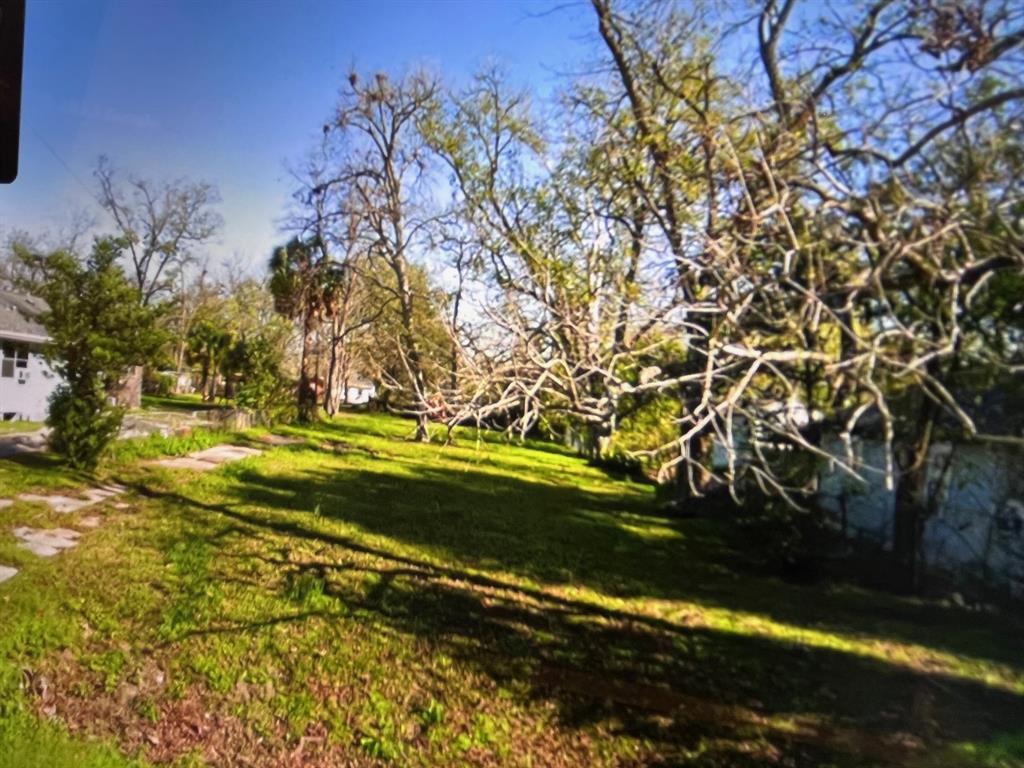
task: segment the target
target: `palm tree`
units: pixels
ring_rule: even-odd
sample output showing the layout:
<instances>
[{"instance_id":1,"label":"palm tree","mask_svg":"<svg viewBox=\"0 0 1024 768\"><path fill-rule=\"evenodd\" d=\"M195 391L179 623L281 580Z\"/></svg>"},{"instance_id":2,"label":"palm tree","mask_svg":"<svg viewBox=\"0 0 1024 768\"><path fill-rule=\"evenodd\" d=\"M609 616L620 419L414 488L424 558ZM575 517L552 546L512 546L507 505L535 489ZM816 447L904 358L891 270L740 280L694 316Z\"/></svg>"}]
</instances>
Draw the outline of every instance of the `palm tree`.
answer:
<instances>
[{"instance_id":1,"label":"palm tree","mask_svg":"<svg viewBox=\"0 0 1024 768\"><path fill-rule=\"evenodd\" d=\"M187 340L188 355L201 366L202 374L201 392L203 400L209 402L215 400L217 387L217 376L224 358L232 343L232 336L217 324L206 319L196 324L189 333Z\"/></svg>"},{"instance_id":2,"label":"palm tree","mask_svg":"<svg viewBox=\"0 0 1024 768\"><path fill-rule=\"evenodd\" d=\"M274 249L269 264L270 278L269 285L276 311L299 324L302 338L298 395L299 420L310 421L316 416L318 401L314 378L309 372L309 352L312 334L323 321L332 316L336 308L339 266L330 261L324 248L315 239L304 241L294 237L285 244Z\"/></svg>"}]
</instances>

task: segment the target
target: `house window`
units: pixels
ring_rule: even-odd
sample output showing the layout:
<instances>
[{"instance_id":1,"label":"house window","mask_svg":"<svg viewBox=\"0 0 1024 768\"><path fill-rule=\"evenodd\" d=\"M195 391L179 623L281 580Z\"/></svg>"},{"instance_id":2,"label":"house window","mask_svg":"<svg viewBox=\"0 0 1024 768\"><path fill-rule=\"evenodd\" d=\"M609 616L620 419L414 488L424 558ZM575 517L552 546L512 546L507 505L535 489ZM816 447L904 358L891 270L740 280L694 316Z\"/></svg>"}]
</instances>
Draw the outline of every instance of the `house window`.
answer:
<instances>
[{"instance_id":1,"label":"house window","mask_svg":"<svg viewBox=\"0 0 1024 768\"><path fill-rule=\"evenodd\" d=\"M11 342L4 342L0 348L0 378L14 378L16 374L16 369L22 369L27 368L28 360L28 347L23 344L18 344Z\"/></svg>"}]
</instances>

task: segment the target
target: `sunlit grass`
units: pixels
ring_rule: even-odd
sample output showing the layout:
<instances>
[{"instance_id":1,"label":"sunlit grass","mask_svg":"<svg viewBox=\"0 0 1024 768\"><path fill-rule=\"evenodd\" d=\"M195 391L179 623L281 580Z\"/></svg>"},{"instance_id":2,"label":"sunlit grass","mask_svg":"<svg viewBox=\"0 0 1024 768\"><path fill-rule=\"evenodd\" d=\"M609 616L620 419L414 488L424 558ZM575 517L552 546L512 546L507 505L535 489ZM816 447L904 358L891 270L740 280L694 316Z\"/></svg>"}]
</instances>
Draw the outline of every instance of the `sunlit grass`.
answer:
<instances>
[{"instance_id":1,"label":"sunlit grass","mask_svg":"<svg viewBox=\"0 0 1024 768\"><path fill-rule=\"evenodd\" d=\"M84 698L73 723L137 687L128 719L137 733L172 715L176 701L201 695L203 710L289 754L304 736L324 729L342 753L404 765L537 764L611 765L667 759L709 765L753 765L781 752L800 765L862 765L855 742L887 711L892 731L913 728L911 703L926 680L949 702L940 710L942 739L913 758L991 739L1020 706L1022 667L1012 622L994 617L967 623L963 611L854 590L791 585L736 570L712 520L674 520L657 513L652 487L618 481L555 446L524 447L462 429L453 444L412 442L409 421L360 413L325 423L279 430L305 439L203 475L153 468L144 461L162 453L183 453L229 437L202 433L188 439L155 439L117 448L103 472L133 488L128 511L105 510L108 522L75 549L45 563L21 559L26 571L0 589L0 607L15 629L0 639L0 692L25 739L33 701L21 688L25 669L40 671ZM39 510L20 504L0 513L4 525L22 524ZM549 670L576 675L568 690L540 683ZM103 738L126 739L115 723L87 722ZM670 708L649 713L641 702L664 695ZM145 687L154 665L167 677L161 688ZM0 560L14 552L0 537ZM66 739L49 726L42 739Z\"/></svg>"},{"instance_id":2,"label":"sunlit grass","mask_svg":"<svg viewBox=\"0 0 1024 768\"><path fill-rule=\"evenodd\" d=\"M37 431L45 425L41 422L27 421L0 421L0 436L18 433L25 433Z\"/></svg>"}]
</instances>

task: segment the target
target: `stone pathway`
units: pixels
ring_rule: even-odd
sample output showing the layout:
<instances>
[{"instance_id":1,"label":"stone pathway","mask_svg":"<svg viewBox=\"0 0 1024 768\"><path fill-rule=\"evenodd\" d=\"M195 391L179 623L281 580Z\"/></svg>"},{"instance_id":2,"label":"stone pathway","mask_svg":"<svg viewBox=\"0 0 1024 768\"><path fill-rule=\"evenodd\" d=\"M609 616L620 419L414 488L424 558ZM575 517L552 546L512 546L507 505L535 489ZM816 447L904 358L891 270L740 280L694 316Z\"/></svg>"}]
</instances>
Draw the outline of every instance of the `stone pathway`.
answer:
<instances>
[{"instance_id":1,"label":"stone pathway","mask_svg":"<svg viewBox=\"0 0 1024 768\"><path fill-rule=\"evenodd\" d=\"M205 472L216 468L223 464L262 454L262 451L254 448L224 444L191 453L186 456L158 460L149 463L157 466ZM19 546L41 557L51 557L64 550L74 548L78 543L82 533L68 528L42 529L21 526L12 530ZM21 501L43 503L55 512L63 514L79 511L122 494L126 489L121 486L112 484L86 489L73 495L19 494L16 498ZM102 523L100 515L90 515L77 520L77 527L87 529L97 529ZM18 569L0 564L0 584L18 574ZM13 499L0 499L0 510L13 504ZM130 506L122 501L112 505L117 509L124 509Z\"/></svg>"},{"instance_id":2,"label":"stone pathway","mask_svg":"<svg viewBox=\"0 0 1024 768\"><path fill-rule=\"evenodd\" d=\"M16 497L20 500L30 502L38 502L47 504L54 511L60 513L74 512L93 505L123 493L125 488L115 485L108 485L87 489L81 493L79 498L60 495L21 494Z\"/></svg>"},{"instance_id":3,"label":"stone pathway","mask_svg":"<svg viewBox=\"0 0 1024 768\"><path fill-rule=\"evenodd\" d=\"M254 456L260 455L262 451L252 448L225 444L194 452L185 456L168 458L150 462L154 465L174 469L183 469L204 472L212 470L223 464Z\"/></svg>"},{"instance_id":4,"label":"stone pathway","mask_svg":"<svg viewBox=\"0 0 1024 768\"><path fill-rule=\"evenodd\" d=\"M49 557L55 555L62 550L72 548L77 545L80 532L74 530L62 528L50 529L35 529L27 527L17 527L13 532L21 547L41 557Z\"/></svg>"},{"instance_id":5,"label":"stone pathway","mask_svg":"<svg viewBox=\"0 0 1024 768\"><path fill-rule=\"evenodd\" d=\"M20 547L27 550L40 557L52 557L61 551L75 547L81 535L80 531L67 528L45 529L37 529L25 526L21 526L13 529L13 533ZM19 494L16 498L21 501L43 503L56 513L65 514L78 511L115 497L125 492L125 487L111 484L86 489L71 495L55 494L51 495L31 494ZM79 520L77 526L83 528L97 528L102 524L102 518L98 515L90 515ZM18 574L18 569L0 564L0 584ZM0 509L11 506L14 500L10 499L0 499Z\"/></svg>"},{"instance_id":6,"label":"stone pathway","mask_svg":"<svg viewBox=\"0 0 1024 768\"><path fill-rule=\"evenodd\" d=\"M0 458L6 458L31 453L38 453L46 450L48 430L44 428L33 432L7 434L0 437Z\"/></svg>"}]
</instances>

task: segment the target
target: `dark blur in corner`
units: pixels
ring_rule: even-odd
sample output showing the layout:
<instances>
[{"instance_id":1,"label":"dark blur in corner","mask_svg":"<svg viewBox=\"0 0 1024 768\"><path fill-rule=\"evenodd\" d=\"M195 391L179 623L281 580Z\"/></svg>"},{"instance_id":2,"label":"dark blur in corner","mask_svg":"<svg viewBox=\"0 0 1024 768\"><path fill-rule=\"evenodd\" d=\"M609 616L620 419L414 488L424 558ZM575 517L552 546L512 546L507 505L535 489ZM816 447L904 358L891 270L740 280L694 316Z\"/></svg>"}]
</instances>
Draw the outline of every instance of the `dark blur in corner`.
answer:
<instances>
[{"instance_id":1,"label":"dark blur in corner","mask_svg":"<svg viewBox=\"0 0 1024 768\"><path fill-rule=\"evenodd\" d=\"M18 171L19 138L25 15L26 0L0 0L0 183L12 183L16 178Z\"/></svg>"}]
</instances>

